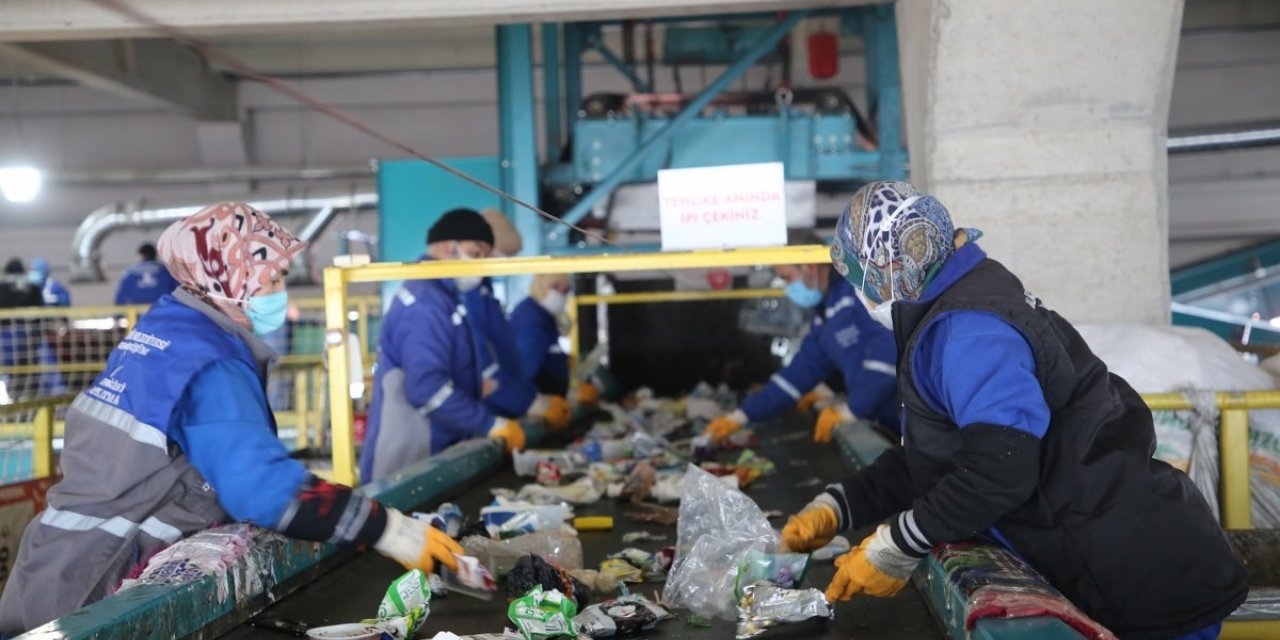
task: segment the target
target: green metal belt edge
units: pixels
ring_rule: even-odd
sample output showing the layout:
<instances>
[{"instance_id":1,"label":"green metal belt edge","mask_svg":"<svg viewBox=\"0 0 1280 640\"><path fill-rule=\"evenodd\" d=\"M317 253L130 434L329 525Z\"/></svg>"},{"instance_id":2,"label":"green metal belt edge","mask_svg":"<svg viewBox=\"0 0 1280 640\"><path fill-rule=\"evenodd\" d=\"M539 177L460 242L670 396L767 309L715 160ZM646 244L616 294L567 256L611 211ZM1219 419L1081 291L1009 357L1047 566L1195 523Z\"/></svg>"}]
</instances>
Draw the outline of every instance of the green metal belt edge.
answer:
<instances>
[{"instance_id":1,"label":"green metal belt edge","mask_svg":"<svg viewBox=\"0 0 1280 640\"><path fill-rule=\"evenodd\" d=\"M913 581L916 588L920 590L935 618L951 640L1083 640L1083 636L1057 618L1041 617L1010 619L983 619L976 622L971 636L965 629L965 602L963 597L949 581L943 568L933 556L929 556L924 566L917 572ZM856 468L867 467L882 453L894 445L864 421L850 425L842 425L836 429L836 440L849 464Z\"/></svg>"},{"instance_id":2,"label":"green metal belt edge","mask_svg":"<svg viewBox=\"0 0 1280 640\"><path fill-rule=\"evenodd\" d=\"M186 585L137 587L104 599L17 637L23 640L112 640L192 638L216 637L255 614L271 602L303 586L292 579L327 570L326 560L335 564L351 553L326 544L292 541L265 532L225 576L210 576ZM412 466L383 481L366 485L358 489L392 508L408 509L449 496L485 474L500 468L506 459L499 445L490 441L461 444ZM537 444L546 434L541 422L524 424L529 444ZM247 593L236 597L238 588Z\"/></svg>"}]
</instances>

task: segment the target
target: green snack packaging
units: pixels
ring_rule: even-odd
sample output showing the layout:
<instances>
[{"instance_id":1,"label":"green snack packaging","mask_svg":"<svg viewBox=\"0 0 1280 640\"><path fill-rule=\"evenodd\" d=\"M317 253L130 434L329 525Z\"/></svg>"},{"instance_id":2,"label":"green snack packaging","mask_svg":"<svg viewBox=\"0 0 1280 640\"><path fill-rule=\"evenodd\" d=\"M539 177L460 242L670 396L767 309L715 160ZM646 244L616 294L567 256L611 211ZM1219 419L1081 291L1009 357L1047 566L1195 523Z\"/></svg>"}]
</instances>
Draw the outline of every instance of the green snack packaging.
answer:
<instances>
[{"instance_id":1,"label":"green snack packaging","mask_svg":"<svg viewBox=\"0 0 1280 640\"><path fill-rule=\"evenodd\" d=\"M523 596L513 601L509 607L508 616L525 640L540 640L563 636L576 637L577 633L572 619L577 613L577 607L574 601L556 590L544 591L540 585L534 587Z\"/></svg>"},{"instance_id":2,"label":"green snack packaging","mask_svg":"<svg viewBox=\"0 0 1280 640\"><path fill-rule=\"evenodd\" d=\"M415 568L401 576L392 582L380 604L376 619L364 621L387 626L384 630L396 638L412 638L429 614L430 608L431 591L427 576Z\"/></svg>"}]
</instances>

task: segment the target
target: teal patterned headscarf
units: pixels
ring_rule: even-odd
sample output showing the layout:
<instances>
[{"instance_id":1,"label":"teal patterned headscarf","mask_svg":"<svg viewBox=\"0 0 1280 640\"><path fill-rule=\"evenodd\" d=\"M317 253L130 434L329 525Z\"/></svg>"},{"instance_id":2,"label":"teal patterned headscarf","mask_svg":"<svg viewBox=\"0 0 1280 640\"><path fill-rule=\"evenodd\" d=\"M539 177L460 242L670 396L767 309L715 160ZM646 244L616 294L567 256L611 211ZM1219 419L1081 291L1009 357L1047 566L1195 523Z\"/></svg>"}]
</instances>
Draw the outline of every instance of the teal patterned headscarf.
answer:
<instances>
[{"instance_id":1,"label":"teal patterned headscarf","mask_svg":"<svg viewBox=\"0 0 1280 640\"><path fill-rule=\"evenodd\" d=\"M834 268L872 302L879 303L889 300L918 300L922 295L925 287L955 250L957 234L949 213L937 199L902 181L875 181L864 186L856 192L838 222L831 252ZM975 240L982 234L974 229L962 229L969 241Z\"/></svg>"}]
</instances>

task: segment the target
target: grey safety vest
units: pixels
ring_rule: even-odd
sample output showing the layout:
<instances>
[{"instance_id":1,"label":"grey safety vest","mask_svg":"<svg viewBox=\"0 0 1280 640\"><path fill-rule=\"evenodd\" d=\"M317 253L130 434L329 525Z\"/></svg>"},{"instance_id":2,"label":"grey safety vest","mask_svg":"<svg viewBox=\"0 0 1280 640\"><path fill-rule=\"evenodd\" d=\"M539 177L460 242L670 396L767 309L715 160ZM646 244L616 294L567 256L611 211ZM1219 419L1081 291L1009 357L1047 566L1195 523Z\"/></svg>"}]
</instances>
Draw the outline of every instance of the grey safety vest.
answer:
<instances>
[{"instance_id":1,"label":"grey safety vest","mask_svg":"<svg viewBox=\"0 0 1280 640\"><path fill-rule=\"evenodd\" d=\"M123 579L158 551L183 538L228 519L211 487L167 436L170 419L192 378L214 360L233 358L248 362L264 381L275 353L257 337L184 290L159 300L109 357L107 367L91 387L77 396L67 412L61 467L64 478L48 491L48 507L25 529L15 565L0 600L0 633L12 635L27 631L112 594Z\"/></svg>"}]
</instances>

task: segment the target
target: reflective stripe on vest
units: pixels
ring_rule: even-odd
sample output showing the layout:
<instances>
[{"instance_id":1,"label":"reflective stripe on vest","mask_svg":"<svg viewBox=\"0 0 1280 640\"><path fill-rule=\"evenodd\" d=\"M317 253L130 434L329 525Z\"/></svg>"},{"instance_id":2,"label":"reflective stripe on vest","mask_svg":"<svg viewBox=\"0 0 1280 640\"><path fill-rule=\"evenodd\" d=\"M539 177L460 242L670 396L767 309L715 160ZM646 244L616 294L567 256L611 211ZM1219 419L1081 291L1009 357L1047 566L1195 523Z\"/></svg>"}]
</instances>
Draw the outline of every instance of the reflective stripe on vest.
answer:
<instances>
[{"instance_id":1,"label":"reflective stripe on vest","mask_svg":"<svg viewBox=\"0 0 1280 640\"><path fill-rule=\"evenodd\" d=\"M98 529L120 538L125 538L132 534L134 530L141 529L144 533L168 543L175 542L183 537L180 530L151 516L140 524L118 516L106 519L48 507L41 516L41 523L54 528L70 531L87 531Z\"/></svg>"},{"instance_id":2,"label":"reflective stripe on vest","mask_svg":"<svg viewBox=\"0 0 1280 640\"><path fill-rule=\"evenodd\" d=\"M100 401L82 393L76 397L71 406L87 416L117 429L129 436L132 440L159 448L164 451L168 452L168 438L159 428L141 421L123 410Z\"/></svg>"}]
</instances>

